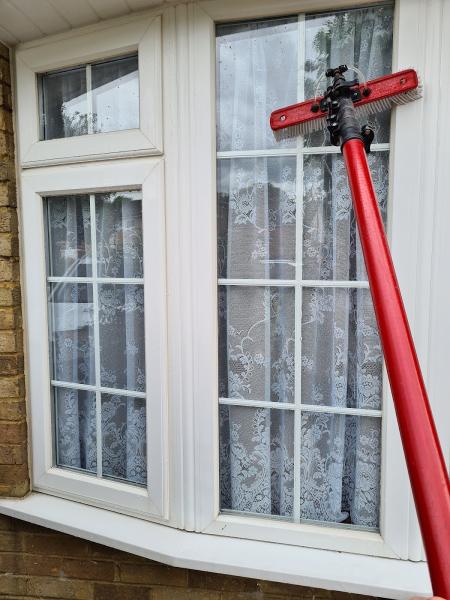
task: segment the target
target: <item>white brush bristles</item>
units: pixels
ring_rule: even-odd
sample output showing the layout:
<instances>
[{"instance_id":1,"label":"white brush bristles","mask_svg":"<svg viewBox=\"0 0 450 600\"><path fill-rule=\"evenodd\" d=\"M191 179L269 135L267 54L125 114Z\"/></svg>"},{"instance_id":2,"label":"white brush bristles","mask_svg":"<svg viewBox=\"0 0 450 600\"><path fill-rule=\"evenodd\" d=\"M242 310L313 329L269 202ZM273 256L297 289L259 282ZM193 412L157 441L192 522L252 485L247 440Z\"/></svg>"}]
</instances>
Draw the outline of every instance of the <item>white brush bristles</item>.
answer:
<instances>
[{"instance_id":1,"label":"white brush bristles","mask_svg":"<svg viewBox=\"0 0 450 600\"><path fill-rule=\"evenodd\" d=\"M419 86L413 90L404 93L400 93L390 97L378 100L359 106L357 104L354 106L358 118L366 118L375 113L390 109L395 106L400 106L418 99L422 98L422 87L419 80ZM324 116L316 119L301 123L278 130L274 132L275 139L278 141L295 137L307 135L316 131L322 130L326 128L326 114Z\"/></svg>"}]
</instances>

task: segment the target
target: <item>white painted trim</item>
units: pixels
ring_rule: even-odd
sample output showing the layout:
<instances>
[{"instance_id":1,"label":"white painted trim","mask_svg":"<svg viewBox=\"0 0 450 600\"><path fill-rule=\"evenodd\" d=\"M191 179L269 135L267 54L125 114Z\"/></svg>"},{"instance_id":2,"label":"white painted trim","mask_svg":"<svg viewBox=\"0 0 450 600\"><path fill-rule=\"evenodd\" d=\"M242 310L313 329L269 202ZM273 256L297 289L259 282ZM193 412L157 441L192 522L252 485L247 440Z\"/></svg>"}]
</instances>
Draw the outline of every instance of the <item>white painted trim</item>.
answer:
<instances>
[{"instance_id":1,"label":"white painted trim","mask_svg":"<svg viewBox=\"0 0 450 600\"><path fill-rule=\"evenodd\" d=\"M24 280L23 284L27 327L25 331L28 343L28 388L31 412L33 471L33 485L34 489L94 503L100 506L149 518L167 519L167 442L165 268L165 223L164 212L163 163L161 159L149 158L103 163L30 169L22 173L21 209L24 256ZM92 194L97 191L119 189L135 189L142 187L143 236L144 240L144 276L147 400L147 441L148 488L144 489L128 484L94 477L89 474L53 467L49 359L43 212L42 197L48 194L74 193L82 189Z\"/></svg>"},{"instance_id":2,"label":"white painted trim","mask_svg":"<svg viewBox=\"0 0 450 600\"><path fill-rule=\"evenodd\" d=\"M138 156L162 153L162 95L161 16L153 13L141 20L133 20L117 25L112 22L109 26L90 33L80 32L78 36L48 41L32 48L23 47L16 51L17 118L20 123L18 142L21 167L27 167L124 157L128 155ZM138 50L139 62L140 129L94 134L42 141L39 140L39 122L37 73L102 59L123 55Z\"/></svg>"},{"instance_id":3,"label":"white painted trim","mask_svg":"<svg viewBox=\"0 0 450 600\"><path fill-rule=\"evenodd\" d=\"M239 539L181 531L120 514L41 494L34 493L22 500L0 500L0 513L33 523L174 566L224 574L256 578L299 585L388 598L398 600L408 600L414 596L431 596L431 590L426 564L360 555L327 551L282 544L275 546L268 542Z\"/></svg>"}]
</instances>

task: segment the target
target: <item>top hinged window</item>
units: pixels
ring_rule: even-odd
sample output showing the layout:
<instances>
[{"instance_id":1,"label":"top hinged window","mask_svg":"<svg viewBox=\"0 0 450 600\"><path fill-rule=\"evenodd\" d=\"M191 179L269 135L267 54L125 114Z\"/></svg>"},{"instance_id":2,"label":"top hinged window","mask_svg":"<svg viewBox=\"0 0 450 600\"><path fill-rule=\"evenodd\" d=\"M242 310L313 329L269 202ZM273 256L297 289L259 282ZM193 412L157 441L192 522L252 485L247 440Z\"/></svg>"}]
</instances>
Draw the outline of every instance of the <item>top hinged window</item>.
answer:
<instances>
[{"instance_id":1,"label":"top hinged window","mask_svg":"<svg viewBox=\"0 0 450 600\"><path fill-rule=\"evenodd\" d=\"M162 95L161 14L153 12L139 19L131 16L74 32L69 38L56 36L22 45L16 51L17 101L20 161L23 168L101 159L162 154Z\"/></svg>"},{"instance_id":2,"label":"top hinged window","mask_svg":"<svg viewBox=\"0 0 450 600\"><path fill-rule=\"evenodd\" d=\"M139 86L138 57L137 53L132 55L62 70L39 74L38 79L40 115L40 139L45 140L139 128Z\"/></svg>"}]
</instances>

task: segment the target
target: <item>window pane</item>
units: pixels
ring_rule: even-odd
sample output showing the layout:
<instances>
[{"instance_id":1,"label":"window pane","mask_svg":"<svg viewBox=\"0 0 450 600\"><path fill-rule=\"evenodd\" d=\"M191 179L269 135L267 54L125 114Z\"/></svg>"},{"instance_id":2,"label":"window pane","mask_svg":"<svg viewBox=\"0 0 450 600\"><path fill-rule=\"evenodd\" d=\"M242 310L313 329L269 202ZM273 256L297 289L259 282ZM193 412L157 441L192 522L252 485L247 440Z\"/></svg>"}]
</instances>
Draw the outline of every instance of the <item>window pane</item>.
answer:
<instances>
[{"instance_id":1,"label":"window pane","mask_svg":"<svg viewBox=\"0 0 450 600\"><path fill-rule=\"evenodd\" d=\"M220 484L221 508L248 512L291 517L293 510L294 464L293 456L294 448L294 416L292 411L221 405L220 410Z\"/></svg>"},{"instance_id":2,"label":"window pane","mask_svg":"<svg viewBox=\"0 0 450 600\"><path fill-rule=\"evenodd\" d=\"M276 144L269 123L269 115L276 107L288 105L297 101L298 43L298 20L296 16L290 18L222 25L217 26L217 143L219 151L260 149L284 146L295 146L295 141L291 140Z\"/></svg>"},{"instance_id":3,"label":"window pane","mask_svg":"<svg viewBox=\"0 0 450 600\"><path fill-rule=\"evenodd\" d=\"M92 65L92 92L93 114L93 128L95 133L139 128L139 89L138 56L137 55Z\"/></svg>"},{"instance_id":4,"label":"window pane","mask_svg":"<svg viewBox=\"0 0 450 600\"><path fill-rule=\"evenodd\" d=\"M105 194L96 194L97 260L98 277L143 278L143 249L142 226L142 192L113 192Z\"/></svg>"},{"instance_id":5,"label":"window pane","mask_svg":"<svg viewBox=\"0 0 450 600\"><path fill-rule=\"evenodd\" d=\"M292 157L273 158L226 159L218 161L218 267L219 277L242 278L272 278L295 279L296 177L296 158Z\"/></svg>"},{"instance_id":6,"label":"window pane","mask_svg":"<svg viewBox=\"0 0 450 600\"><path fill-rule=\"evenodd\" d=\"M329 68L343 64L358 68L368 80L390 73L392 68L393 9L393 4L323 14L307 15L305 22L305 98L315 97L318 78ZM371 122L375 129L375 142L389 142L390 110L363 118L361 124ZM329 145L328 133L324 130L308 135L305 140L306 145L314 146ZM323 78L317 94L321 95L327 86ZM354 73L349 70L348 76L353 79Z\"/></svg>"},{"instance_id":7,"label":"window pane","mask_svg":"<svg viewBox=\"0 0 450 600\"><path fill-rule=\"evenodd\" d=\"M145 399L116 395L102 394L102 442L103 472L104 476L124 480L138 484L145 484L147 480L146 463L146 416Z\"/></svg>"},{"instance_id":8,"label":"window pane","mask_svg":"<svg viewBox=\"0 0 450 600\"><path fill-rule=\"evenodd\" d=\"M74 195L49 198L47 202L46 221L47 243L47 271L50 276L83 277L92 275L90 220L90 212L89 197L85 195Z\"/></svg>"},{"instance_id":9,"label":"window pane","mask_svg":"<svg viewBox=\"0 0 450 600\"><path fill-rule=\"evenodd\" d=\"M363 289L353 289L303 288L302 326L302 403L355 408L380 409L382 398L382 352L370 291Z\"/></svg>"},{"instance_id":10,"label":"window pane","mask_svg":"<svg viewBox=\"0 0 450 600\"><path fill-rule=\"evenodd\" d=\"M303 234L303 279L320 280L368 280L359 239L345 165L341 155L324 154L322 155L306 155L304 159ZM387 152L373 152L367 157L380 208L385 222L387 208L389 156Z\"/></svg>"},{"instance_id":11,"label":"window pane","mask_svg":"<svg viewBox=\"0 0 450 600\"><path fill-rule=\"evenodd\" d=\"M52 357L52 378L59 381L87 384L95 384L94 365L94 328L93 293L91 284L58 282L60 283L48 283L48 300L50 345Z\"/></svg>"},{"instance_id":12,"label":"window pane","mask_svg":"<svg viewBox=\"0 0 450 600\"><path fill-rule=\"evenodd\" d=\"M73 69L44 74L40 76L42 121L41 126L41 139L47 139L62 138L88 134L88 110L86 90L86 70L84 66Z\"/></svg>"},{"instance_id":13,"label":"window pane","mask_svg":"<svg viewBox=\"0 0 450 600\"><path fill-rule=\"evenodd\" d=\"M219 372L219 395L223 397L262 401L285 402L294 402L294 359L295 343L294 320L294 288L222 286L219 291L219 347L220 351Z\"/></svg>"},{"instance_id":14,"label":"window pane","mask_svg":"<svg viewBox=\"0 0 450 600\"><path fill-rule=\"evenodd\" d=\"M217 199L219 354L221 508L293 518L346 524L362 528L378 528L381 418L378 414L382 407L382 353L369 288L352 282L368 281L342 156L338 153L311 151L311 147L329 145L326 131L313 134L298 142L294 139L276 143L268 123L271 110L316 95L317 80L328 67L346 64L360 69L368 79L392 72L393 2L378 6L217 26ZM273 440L291 432L299 451L291 457L301 478L293 490L290 510L282 509L270 484L270 475L275 473L272 448L279 448ZM369 165L385 224L387 213L389 151L385 150L369 154ZM389 142L389 110L365 120L375 126L375 142ZM355 409L356 415L339 415L338 409ZM264 402L263 407L248 407L248 403ZM373 444L374 456L365 456ZM289 403L288 409L280 408L280 402ZM290 428L294 420L303 427ZM321 81L318 94L327 86ZM325 281L323 288L314 282Z\"/></svg>"},{"instance_id":15,"label":"window pane","mask_svg":"<svg viewBox=\"0 0 450 600\"><path fill-rule=\"evenodd\" d=\"M302 519L351 524L367 527L377 528L379 524L380 475L381 453L381 420L377 418L330 414L303 413L301 426L300 505Z\"/></svg>"},{"instance_id":16,"label":"window pane","mask_svg":"<svg viewBox=\"0 0 450 600\"><path fill-rule=\"evenodd\" d=\"M56 426L56 466L75 468L95 473L97 468L96 427L96 413L95 394L88 391L65 388L53 388L54 406Z\"/></svg>"},{"instance_id":17,"label":"window pane","mask_svg":"<svg viewBox=\"0 0 450 600\"><path fill-rule=\"evenodd\" d=\"M145 342L144 319L144 289L142 285L117 285L101 284L99 288L99 324L101 385L105 387L137 391L145 391Z\"/></svg>"},{"instance_id":18,"label":"window pane","mask_svg":"<svg viewBox=\"0 0 450 600\"><path fill-rule=\"evenodd\" d=\"M145 393L145 347L142 219L142 193L136 190L94 194L65 196L44 199L44 213L47 232L46 239L48 306L51 374L53 390L54 461L57 466L75 468L140 485L146 485L146 448L145 397L130 397L125 391ZM74 388L62 387L60 383L69 383ZM106 278L114 278L111 284L104 283ZM111 388L115 388L118 394L110 395ZM102 457L97 470L97 455Z\"/></svg>"},{"instance_id":19,"label":"window pane","mask_svg":"<svg viewBox=\"0 0 450 600\"><path fill-rule=\"evenodd\" d=\"M45 140L137 128L139 127L139 88L138 55L133 55L99 63L83 65L74 68L40 74L38 78L40 97L41 139Z\"/></svg>"}]
</instances>

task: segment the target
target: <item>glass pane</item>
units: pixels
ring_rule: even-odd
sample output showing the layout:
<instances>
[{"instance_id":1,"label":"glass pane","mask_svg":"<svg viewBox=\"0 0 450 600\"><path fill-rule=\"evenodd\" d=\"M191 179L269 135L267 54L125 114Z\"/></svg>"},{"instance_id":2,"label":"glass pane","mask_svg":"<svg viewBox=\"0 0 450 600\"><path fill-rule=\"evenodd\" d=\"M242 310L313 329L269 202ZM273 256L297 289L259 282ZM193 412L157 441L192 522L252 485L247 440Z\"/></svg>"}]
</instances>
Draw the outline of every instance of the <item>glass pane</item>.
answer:
<instances>
[{"instance_id":1,"label":"glass pane","mask_svg":"<svg viewBox=\"0 0 450 600\"><path fill-rule=\"evenodd\" d=\"M145 342L144 319L144 289L142 285L117 285L103 284L98 286L99 302L99 325L101 385L105 387L139 391L145 391Z\"/></svg>"},{"instance_id":2,"label":"glass pane","mask_svg":"<svg viewBox=\"0 0 450 600\"><path fill-rule=\"evenodd\" d=\"M380 409L382 401L382 372L383 358L370 291L365 289L356 289L304 288L302 308L302 403L355 408Z\"/></svg>"},{"instance_id":3,"label":"glass pane","mask_svg":"<svg viewBox=\"0 0 450 600\"><path fill-rule=\"evenodd\" d=\"M281 402L294 402L294 357L295 347L294 316L294 299L295 293L293 288L224 286L219 289L219 393L221 397L236 398L251 400Z\"/></svg>"},{"instance_id":4,"label":"glass pane","mask_svg":"<svg viewBox=\"0 0 450 600\"><path fill-rule=\"evenodd\" d=\"M301 429L300 500L301 519L351 524L366 527L379 528L380 475L381 453L381 420L377 418L319 413L303 413Z\"/></svg>"},{"instance_id":5,"label":"glass pane","mask_svg":"<svg viewBox=\"0 0 450 600\"><path fill-rule=\"evenodd\" d=\"M273 158L226 159L218 161L218 271L220 277L239 278L276 278L295 279L296 177L296 158L292 157Z\"/></svg>"},{"instance_id":6,"label":"glass pane","mask_svg":"<svg viewBox=\"0 0 450 600\"><path fill-rule=\"evenodd\" d=\"M53 387L56 440L56 465L60 467L70 467L96 473L97 467L96 432L96 406L94 393L81 390Z\"/></svg>"},{"instance_id":7,"label":"glass pane","mask_svg":"<svg viewBox=\"0 0 450 600\"><path fill-rule=\"evenodd\" d=\"M139 128L139 88L138 55L132 56L92 65L92 92L93 114L93 129L95 133Z\"/></svg>"},{"instance_id":8,"label":"glass pane","mask_svg":"<svg viewBox=\"0 0 450 600\"><path fill-rule=\"evenodd\" d=\"M142 193L137 192L114 192L96 195L97 263L99 277L130 278L143 278L143 248L142 225Z\"/></svg>"},{"instance_id":9,"label":"glass pane","mask_svg":"<svg viewBox=\"0 0 450 600\"><path fill-rule=\"evenodd\" d=\"M61 381L88 384L95 384L94 363L94 322L92 285L79 283L48 283L49 336L50 340L52 371L52 378Z\"/></svg>"},{"instance_id":10,"label":"glass pane","mask_svg":"<svg viewBox=\"0 0 450 600\"><path fill-rule=\"evenodd\" d=\"M343 64L358 68L368 80L390 73L392 66L393 4L322 14L307 15L305 22L306 35L305 50L305 98L314 98L319 77L329 68ZM361 124L369 122L375 126L375 142L389 142L390 110L363 118ZM305 141L306 145L311 146L329 145L328 136L324 130L308 135ZM326 87L326 80L322 79L318 92L320 96ZM350 70L347 75L352 79L355 74Z\"/></svg>"},{"instance_id":11,"label":"glass pane","mask_svg":"<svg viewBox=\"0 0 450 600\"><path fill-rule=\"evenodd\" d=\"M72 69L43 74L39 76L41 95L41 139L46 140L88 134L88 112L86 90L86 70L84 66Z\"/></svg>"},{"instance_id":12,"label":"glass pane","mask_svg":"<svg viewBox=\"0 0 450 600\"><path fill-rule=\"evenodd\" d=\"M297 102L298 44L298 20L295 16L290 18L220 25L216 28L217 34L217 145L219 151L260 149L295 145L294 139L277 144L269 125L269 116L273 109Z\"/></svg>"},{"instance_id":13,"label":"glass pane","mask_svg":"<svg viewBox=\"0 0 450 600\"><path fill-rule=\"evenodd\" d=\"M221 509L228 509L288 517L292 517L293 507L294 473L294 416L292 410L279 410L222 405L219 412L220 428L220 487Z\"/></svg>"},{"instance_id":14,"label":"glass pane","mask_svg":"<svg viewBox=\"0 0 450 600\"><path fill-rule=\"evenodd\" d=\"M45 218L47 237L46 241L47 267L48 276L82 277L92 275L90 212L89 195L72 195L47 198Z\"/></svg>"},{"instance_id":15,"label":"glass pane","mask_svg":"<svg viewBox=\"0 0 450 600\"><path fill-rule=\"evenodd\" d=\"M101 406L102 416L102 460L104 476L119 479L138 484L145 484L147 480L146 451L146 408L144 399L116 395L102 394Z\"/></svg>"},{"instance_id":16,"label":"glass pane","mask_svg":"<svg viewBox=\"0 0 450 600\"><path fill-rule=\"evenodd\" d=\"M368 280L360 244L344 162L341 155L334 154L308 155L304 157L303 237L303 279L322 280ZM383 219L386 223L389 156L387 152L374 152L369 155L368 159L372 177Z\"/></svg>"}]
</instances>

